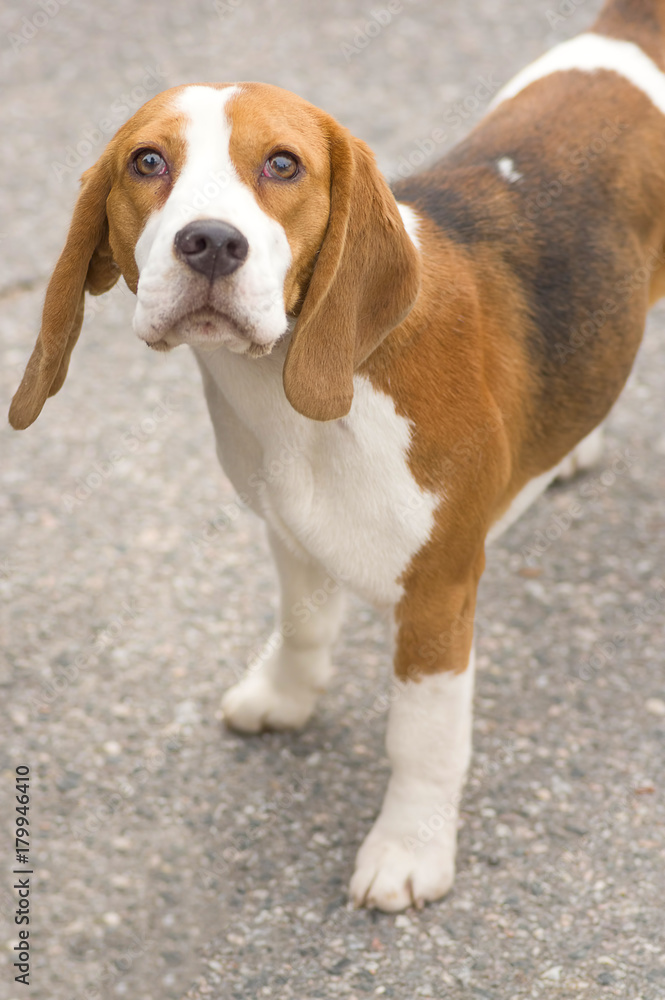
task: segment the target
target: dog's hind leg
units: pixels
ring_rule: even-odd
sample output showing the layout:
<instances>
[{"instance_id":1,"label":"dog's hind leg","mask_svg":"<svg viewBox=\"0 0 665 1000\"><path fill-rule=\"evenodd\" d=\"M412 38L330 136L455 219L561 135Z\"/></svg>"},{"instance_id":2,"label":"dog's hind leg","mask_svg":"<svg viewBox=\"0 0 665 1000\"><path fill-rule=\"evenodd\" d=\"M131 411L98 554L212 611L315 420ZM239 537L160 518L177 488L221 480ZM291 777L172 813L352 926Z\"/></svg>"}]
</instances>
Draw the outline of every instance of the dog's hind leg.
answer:
<instances>
[{"instance_id":1,"label":"dog's hind leg","mask_svg":"<svg viewBox=\"0 0 665 1000\"><path fill-rule=\"evenodd\" d=\"M604 446L604 434L602 425L598 425L588 436L582 439L578 444L562 462L557 472L556 480L563 481L571 479L576 475L593 467L597 464L603 452Z\"/></svg>"}]
</instances>

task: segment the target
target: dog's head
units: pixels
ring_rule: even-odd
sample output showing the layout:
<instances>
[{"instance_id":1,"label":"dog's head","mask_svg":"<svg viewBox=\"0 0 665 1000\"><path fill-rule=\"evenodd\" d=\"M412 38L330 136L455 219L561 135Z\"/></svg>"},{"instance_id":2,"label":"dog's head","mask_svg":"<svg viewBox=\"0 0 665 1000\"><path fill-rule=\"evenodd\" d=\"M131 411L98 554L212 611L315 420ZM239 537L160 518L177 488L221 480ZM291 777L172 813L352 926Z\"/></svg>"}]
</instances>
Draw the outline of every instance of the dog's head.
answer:
<instances>
[{"instance_id":1,"label":"dog's head","mask_svg":"<svg viewBox=\"0 0 665 1000\"><path fill-rule=\"evenodd\" d=\"M273 86L252 83L239 85L191 85L167 91L148 102L121 128L94 166L86 171L65 246L47 289L40 335L9 413L15 428L28 427L39 414L47 397L61 389L82 322L85 290L97 295L109 290L122 274L137 298L134 325L137 335L157 351L184 343L260 357L293 327L284 370L285 393L296 410L317 421L337 418L349 412L353 393L353 371L409 312L419 288L419 256L404 228L395 200L378 171L370 150L328 115L294 95Z\"/></svg>"}]
</instances>

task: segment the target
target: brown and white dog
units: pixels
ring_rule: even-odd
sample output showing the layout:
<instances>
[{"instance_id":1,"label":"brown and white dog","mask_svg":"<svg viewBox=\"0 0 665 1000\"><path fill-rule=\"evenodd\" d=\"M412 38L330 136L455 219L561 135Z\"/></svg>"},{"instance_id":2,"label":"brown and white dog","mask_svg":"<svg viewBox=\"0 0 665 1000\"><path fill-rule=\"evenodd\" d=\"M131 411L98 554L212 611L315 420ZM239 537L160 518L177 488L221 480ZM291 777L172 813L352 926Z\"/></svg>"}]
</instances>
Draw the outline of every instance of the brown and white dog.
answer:
<instances>
[{"instance_id":1,"label":"brown and white dog","mask_svg":"<svg viewBox=\"0 0 665 1000\"><path fill-rule=\"evenodd\" d=\"M221 463L235 487L266 521L281 580L281 645L224 696L223 710L229 725L246 732L303 726L331 673L330 648L339 626L341 582L389 613L394 624L396 695L390 709L386 744L393 769L382 811L359 852L350 892L354 901L392 911L441 897L453 882L458 803L470 756L474 607L487 544L578 454L585 463L598 445L592 434L617 398L635 359L649 304L665 292L665 74L665 0L610 0L592 31L553 50L507 85L480 126L436 166L389 189L367 147L321 110L276 87L255 83L182 86L154 97L119 132L85 175L67 241L47 290L41 331L9 414L14 428L26 428L62 385L82 321L85 292L105 293L122 275L137 297L134 329L156 351L189 343L200 366ZM268 482L256 474L277 459L282 471ZM315 594L316 614L292 614ZM647 280L626 283L641 268Z\"/></svg>"}]
</instances>

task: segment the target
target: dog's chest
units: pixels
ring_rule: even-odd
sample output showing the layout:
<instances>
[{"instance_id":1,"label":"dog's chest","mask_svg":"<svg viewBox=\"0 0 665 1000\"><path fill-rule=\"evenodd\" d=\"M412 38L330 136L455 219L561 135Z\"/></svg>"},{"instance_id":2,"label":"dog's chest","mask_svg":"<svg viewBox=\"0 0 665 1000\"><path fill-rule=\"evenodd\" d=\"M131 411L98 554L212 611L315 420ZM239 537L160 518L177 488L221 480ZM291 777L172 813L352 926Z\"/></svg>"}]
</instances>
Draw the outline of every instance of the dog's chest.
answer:
<instances>
[{"instance_id":1,"label":"dog's chest","mask_svg":"<svg viewBox=\"0 0 665 1000\"><path fill-rule=\"evenodd\" d=\"M251 505L292 550L314 556L333 576L377 605L391 605L401 597L400 577L430 533L438 498L420 489L409 468L408 457L411 434L410 422L396 413L392 398L375 390L367 380L356 376L353 407L345 419L323 423L308 420L292 409L283 392L281 374L283 360L279 355L253 360L221 350L208 354L197 351L222 466L244 503Z\"/></svg>"}]
</instances>

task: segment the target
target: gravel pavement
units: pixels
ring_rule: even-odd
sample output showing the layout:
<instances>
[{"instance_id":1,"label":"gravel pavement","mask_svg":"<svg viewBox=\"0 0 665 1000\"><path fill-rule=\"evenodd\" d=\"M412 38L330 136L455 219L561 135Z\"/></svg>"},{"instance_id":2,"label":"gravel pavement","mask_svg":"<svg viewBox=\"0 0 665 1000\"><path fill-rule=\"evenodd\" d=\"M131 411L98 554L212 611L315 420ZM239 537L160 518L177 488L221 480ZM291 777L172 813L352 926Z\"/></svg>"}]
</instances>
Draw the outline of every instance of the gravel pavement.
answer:
<instances>
[{"instance_id":1,"label":"gravel pavement","mask_svg":"<svg viewBox=\"0 0 665 1000\"><path fill-rule=\"evenodd\" d=\"M0 808L0 1000L311 998L559 998L653 1000L665 997L665 681L663 643L665 612L665 309L654 310L634 375L609 421L606 455L596 471L549 492L491 553L479 603L479 667L474 762L462 809L457 883L449 898L420 912L393 916L346 909L346 891L355 853L379 807L388 774L383 748L390 669L384 625L370 608L350 598L333 687L304 733L246 739L222 730L219 698L271 627L275 585L261 526L235 499L218 468L197 370L186 349L156 357L131 334L132 296L125 288L93 303L64 388L29 431L1 433L0 589L2 597ZM233 1L25 0L1 11L0 202L2 406L5 410L34 341L46 280L64 239L79 175L103 149L103 135L152 94L183 81L257 79L279 83L326 109L372 145L386 174L444 150L468 131L499 84L554 42L587 27L599 4L575 0L554 27L556 0L404 0L385 25L388 3ZM31 768L31 986L14 983L14 773L23 763Z\"/></svg>"}]
</instances>

